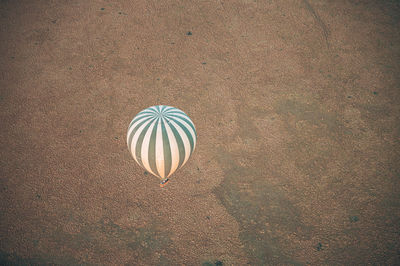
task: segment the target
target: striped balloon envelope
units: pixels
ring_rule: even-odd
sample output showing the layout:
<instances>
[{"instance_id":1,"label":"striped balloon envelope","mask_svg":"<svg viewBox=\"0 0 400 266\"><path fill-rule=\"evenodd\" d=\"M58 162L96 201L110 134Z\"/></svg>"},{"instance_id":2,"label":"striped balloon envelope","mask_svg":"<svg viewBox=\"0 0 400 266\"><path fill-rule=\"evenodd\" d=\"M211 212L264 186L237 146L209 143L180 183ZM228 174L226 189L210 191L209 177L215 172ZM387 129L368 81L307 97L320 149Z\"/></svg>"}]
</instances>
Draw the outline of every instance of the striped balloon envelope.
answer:
<instances>
[{"instance_id":1,"label":"striped balloon envelope","mask_svg":"<svg viewBox=\"0 0 400 266\"><path fill-rule=\"evenodd\" d=\"M181 110L170 106L159 105L150 107L138 113L131 122L128 128L127 137L127 144L129 150L136 162L149 172L163 180L169 178L174 172L185 164L195 149L197 136L194 124L190 118Z\"/></svg>"}]
</instances>

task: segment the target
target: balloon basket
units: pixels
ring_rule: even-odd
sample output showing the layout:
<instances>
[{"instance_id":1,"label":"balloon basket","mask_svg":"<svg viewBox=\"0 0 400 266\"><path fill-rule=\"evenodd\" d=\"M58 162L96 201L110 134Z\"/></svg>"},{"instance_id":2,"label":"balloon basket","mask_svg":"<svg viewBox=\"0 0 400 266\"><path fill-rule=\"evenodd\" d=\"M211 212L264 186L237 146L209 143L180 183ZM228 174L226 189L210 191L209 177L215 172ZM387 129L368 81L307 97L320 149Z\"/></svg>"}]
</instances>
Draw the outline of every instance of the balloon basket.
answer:
<instances>
[{"instance_id":1,"label":"balloon basket","mask_svg":"<svg viewBox=\"0 0 400 266\"><path fill-rule=\"evenodd\" d=\"M162 180L160 184L160 186L161 188L165 186L166 186L167 182L168 184L169 179L168 178L163 180Z\"/></svg>"}]
</instances>

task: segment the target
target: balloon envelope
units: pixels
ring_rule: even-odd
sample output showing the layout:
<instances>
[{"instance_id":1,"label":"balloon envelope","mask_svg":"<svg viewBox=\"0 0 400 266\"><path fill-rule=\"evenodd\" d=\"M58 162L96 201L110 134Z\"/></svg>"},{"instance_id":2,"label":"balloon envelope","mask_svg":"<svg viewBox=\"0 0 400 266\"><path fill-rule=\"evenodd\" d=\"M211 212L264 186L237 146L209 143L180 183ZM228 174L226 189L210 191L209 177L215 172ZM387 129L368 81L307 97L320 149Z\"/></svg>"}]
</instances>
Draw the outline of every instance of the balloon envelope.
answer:
<instances>
[{"instance_id":1,"label":"balloon envelope","mask_svg":"<svg viewBox=\"0 0 400 266\"><path fill-rule=\"evenodd\" d=\"M194 125L190 118L181 110L170 106L159 105L150 107L137 114L128 127L127 138L128 148L136 162L149 172L161 179L167 178L186 163L188 159L195 149L197 136Z\"/></svg>"}]
</instances>

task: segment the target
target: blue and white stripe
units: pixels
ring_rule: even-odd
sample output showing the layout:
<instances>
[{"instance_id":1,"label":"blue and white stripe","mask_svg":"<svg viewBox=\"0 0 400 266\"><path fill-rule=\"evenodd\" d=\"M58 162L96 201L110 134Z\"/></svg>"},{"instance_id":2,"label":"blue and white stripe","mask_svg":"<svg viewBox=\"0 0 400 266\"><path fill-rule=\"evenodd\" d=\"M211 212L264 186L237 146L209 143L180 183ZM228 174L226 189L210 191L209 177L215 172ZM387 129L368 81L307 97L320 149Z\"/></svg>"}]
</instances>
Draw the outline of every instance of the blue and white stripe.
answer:
<instances>
[{"instance_id":1,"label":"blue and white stripe","mask_svg":"<svg viewBox=\"0 0 400 266\"><path fill-rule=\"evenodd\" d=\"M162 179L168 178L174 172L185 164L195 149L197 136L194 125L190 118L182 111L176 108L162 105L150 107L142 111L133 119L128 128L127 139L128 148L136 162L149 172Z\"/></svg>"}]
</instances>

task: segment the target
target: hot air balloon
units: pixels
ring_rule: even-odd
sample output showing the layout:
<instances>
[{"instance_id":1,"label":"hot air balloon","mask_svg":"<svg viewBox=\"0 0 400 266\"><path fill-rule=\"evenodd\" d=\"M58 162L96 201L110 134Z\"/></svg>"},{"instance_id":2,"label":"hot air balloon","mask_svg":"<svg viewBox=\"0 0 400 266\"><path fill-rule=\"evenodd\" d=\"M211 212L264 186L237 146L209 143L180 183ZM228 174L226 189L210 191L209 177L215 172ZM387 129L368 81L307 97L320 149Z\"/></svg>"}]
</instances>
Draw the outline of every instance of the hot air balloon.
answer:
<instances>
[{"instance_id":1,"label":"hot air balloon","mask_svg":"<svg viewBox=\"0 0 400 266\"><path fill-rule=\"evenodd\" d=\"M160 185L162 188L168 181L170 177L174 172L185 164L194 150L196 145L197 136L194 124L188 116L181 110L170 106L159 105L150 107L138 113L133 119L128 127L127 138L128 149L136 162L150 173L162 179Z\"/></svg>"}]
</instances>

